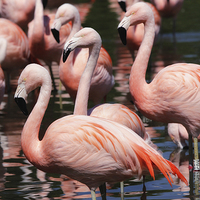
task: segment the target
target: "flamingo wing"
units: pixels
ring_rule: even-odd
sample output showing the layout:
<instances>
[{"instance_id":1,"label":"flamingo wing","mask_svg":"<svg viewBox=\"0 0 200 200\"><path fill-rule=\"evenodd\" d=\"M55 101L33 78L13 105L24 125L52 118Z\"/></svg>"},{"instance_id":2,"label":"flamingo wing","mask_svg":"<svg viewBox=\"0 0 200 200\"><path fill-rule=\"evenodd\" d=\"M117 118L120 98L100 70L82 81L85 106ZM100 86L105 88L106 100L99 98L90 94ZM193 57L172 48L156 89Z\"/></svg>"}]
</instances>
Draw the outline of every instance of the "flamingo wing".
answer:
<instances>
[{"instance_id":1,"label":"flamingo wing","mask_svg":"<svg viewBox=\"0 0 200 200\"><path fill-rule=\"evenodd\" d=\"M198 65L192 64L176 64L165 68L165 69L160 72L152 82L155 85L159 86L157 88L159 96L158 98L162 99L162 102L164 99L164 103L167 107L170 103L171 110L172 109L176 106L182 104L182 106L187 107L194 105L198 102L200 98L199 94L200 86L200 68Z\"/></svg>"}]
</instances>

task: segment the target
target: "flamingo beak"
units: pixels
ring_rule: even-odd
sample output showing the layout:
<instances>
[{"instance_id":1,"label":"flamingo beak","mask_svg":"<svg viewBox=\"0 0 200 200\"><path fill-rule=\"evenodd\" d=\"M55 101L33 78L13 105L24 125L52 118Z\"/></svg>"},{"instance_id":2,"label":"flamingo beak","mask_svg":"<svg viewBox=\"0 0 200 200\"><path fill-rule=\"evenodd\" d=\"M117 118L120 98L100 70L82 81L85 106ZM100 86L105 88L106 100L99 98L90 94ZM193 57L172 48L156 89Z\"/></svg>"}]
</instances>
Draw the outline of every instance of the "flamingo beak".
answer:
<instances>
[{"instance_id":1,"label":"flamingo beak","mask_svg":"<svg viewBox=\"0 0 200 200\"><path fill-rule=\"evenodd\" d=\"M126 12L126 4L124 0L119 0L118 3L121 8L123 12Z\"/></svg>"},{"instance_id":2,"label":"flamingo beak","mask_svg":"<svg viewBox=\"0 0 200 200\"><path fill-rule=\"evenodd\" d=\"M60 40L59 37L60 39L59 35L59 31L57 29L53 28L52 27L51 31L54 37L58 44L59 42L60 44Z\"/></svg>"},{"instance_id":3,"label":"flamingo beak","mask_svg":"<svg viewBox=\"0 0 200 200\"><path fill-rule=\"evenodd\" d=\"M126 38L127 32L125 28L123 27L119 27L118 30L119 35L121 40L124 45L128 44L127 43Z\"/></svg>"},{"instance_id":4,"label":"flamingo beak","mask_svg":"<svg viewBox=\"0 0 200 200\"><path fill-rule=\"evenodd\" d=\"M17 87L14 97L15 101L19 107L20 109L23 113L23 114L27 116L28 115L28 111L26 105L26 100L25 100L27 96L27 94L25 89L25 85L26 84L22 83Z\"/></svg>"},{"instance_id":5,"label":"flamingo beak","mask_svg":"<svg viewBox=\"0 0 200 200\"><path fill-rule=\"evenodd\" d=\"M63 63L66 61L71 51L71 48L66 48L68 49L64 49L63 54Z\"/></svg>"},{"instance_id":6,"label":"flamingo beak","mask_svg":"<svg viewBox=\"0 0 200 200\"><path fill-rule=\"evenodd\" d=\"M118 32L121 40L124 45L126 45L127 41L126 43L126 39L127 31L130 25L131 15L127 17L125 16L119 24L118 27Z\"/></svg>"}]
</instances>

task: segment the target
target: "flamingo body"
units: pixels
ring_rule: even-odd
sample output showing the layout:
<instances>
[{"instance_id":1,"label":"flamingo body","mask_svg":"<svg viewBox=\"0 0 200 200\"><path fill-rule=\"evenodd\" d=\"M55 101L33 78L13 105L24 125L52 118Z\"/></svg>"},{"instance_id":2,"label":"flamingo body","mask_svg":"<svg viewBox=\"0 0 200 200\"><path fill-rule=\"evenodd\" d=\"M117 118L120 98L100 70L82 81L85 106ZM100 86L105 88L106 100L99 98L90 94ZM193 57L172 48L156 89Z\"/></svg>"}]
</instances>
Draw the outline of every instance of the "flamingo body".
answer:
<instances>
[{"instance_id":1,"label":"flamingo body","mask_svg":"<svg viewBox=\"0 0 200 200\"><path fill-rule=\"evenodd\" d=\"M181 149L188 148L188 145L186 141L190 140L189 139L189 136L187 131L185 127L181 124L175 123L169 123L168 126L168 133L173 142L177 145L177 147ZM198 141L200 138L200 134L198 137Z\"/></svg>"},{"instance_id":2,"label":"flamingo body","mask_svg":"<svg viewBox=\"0 0 200 200\"><path fill-rule=\"evenodd\" d=\"M131 129L144 139L146 139L147 138L144 125L143 123L137 114L129 109L129 108L121 104L113 104L105 103L107 104L102 104L95 107L91 110L90 109L88 114L89 114L90 116L99 117L112 120L113 121L117 122L126 126Z\"/></svg>"},{"instance_id":3,"label":"flamingo body","mask_svg":"<svg viewBox=\"0 0 200 200\"><path fill-rule=\"evenodd\" d=\"M1 64L2 65L2 69L6 71L11 71L15 68L23 68L29 63L30 57L30 52L28 44L28 39L26 35L19 26L18 26L12 22L6 19L0 18L0 27L1 25L0 33L0 37L5 39L7 41L6 54L5 58L4 59ZM15 63L15 65L13 68L13 63Z\"/></svg>"},{"instance_id":4,"label":"flamingo body","mask_svg":"<svg viewBox=\"0 0 200 200\"><path fill-rule=\"evenodd\" d=\"M0 3L0 17L5 18L11 21L19 26L23 29L26 29L29 22L33 19L35 6L35 1L37 0L19 0L21 1L15 0L1 0Z\"/></svg>"},{"instance_id":5,"label":"flamingo body","mask_svg":"<svg viewBox=\"0 0 200 200\"><path fill-rule=\"evenodd\" d=\"M182 3L183 5L184 0L151 0L152 4L155 5L156 8L162 17L175 17L181 9L182 7Z\"/></svg>"}]
</instances>

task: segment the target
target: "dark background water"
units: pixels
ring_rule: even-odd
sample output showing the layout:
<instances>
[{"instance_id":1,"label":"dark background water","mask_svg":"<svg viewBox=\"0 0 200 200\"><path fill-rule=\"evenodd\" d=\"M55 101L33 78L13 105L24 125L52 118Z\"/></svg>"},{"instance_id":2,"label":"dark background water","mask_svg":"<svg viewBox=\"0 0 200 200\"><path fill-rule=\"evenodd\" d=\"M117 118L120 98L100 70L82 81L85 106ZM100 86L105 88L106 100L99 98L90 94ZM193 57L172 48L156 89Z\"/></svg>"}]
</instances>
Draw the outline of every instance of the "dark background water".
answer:
<instances>
[{"instance_id":1,"label":"dark background water","mask_svg":"<svg viewBox=\"0 0 200 200\"><path fill-rule=\"evenodd\" d=\"M21 133L26 118L15 104L13 97L18 76L12 79L13 89L11 93L5 95L1 106L0 115L0 199L85 199L90 198L90 192L87 187L75 181L59 175L43 173L30 164L25 158L21 149L20 141ZM128 82L131 66L133 61L131 56L126 47L121 44L117 32L117 26L119 22L121 10L119 8L116 0L96 0L93 4L89 1L63 1L59 1L49 0L48 9L53 12L60 5L65 2L73 3L79 7L80 11L88 13L83 18L81 25L95 28L100 34L102 38L103 44L111 56L113 61L113 67L116 84L107 97L108 102L122 103L130 108L134 108L130 100ZM177 17L176 24L176 41L173 40L172 29L172 19L163 19L161 33L153 48L147 75L147 81L151 81L153 76L161 69L167 65L178 62L185 62L200 63L200 0L185 0L182 9ZM200 199L199 194L199 184L190 188L181 183L174 176L174 183L172 188L162 174L157 174L154 182L150 176L147 176L145 181L146 193L144 193L142 181L134 179L125 181L125 199L193 199ZM149 120L141 116L148 132L151 136L153 141L163 153L164 158L171 160L180 170L189 181L188 161L189 162L188 150L179 151L176 147L167 134L166 124L161 123ZM66 91L62 88L62 94L52 95L50 102L41 127L44 132L51 122L61 117L72 113L74 105ZM108 199L120 199L120 192L119 183L111 186L107 186ZM31 110L35 102L35 95L31 94L28 100L28 109ZM57 87L59 82L58 75L58 66L54 65L53 69L56 79ZM97 190L97 199L101 199ZM90 102L89 107L94 106ZM90 9L86 11L87 5Z\"/></svg>"}]
</instances>

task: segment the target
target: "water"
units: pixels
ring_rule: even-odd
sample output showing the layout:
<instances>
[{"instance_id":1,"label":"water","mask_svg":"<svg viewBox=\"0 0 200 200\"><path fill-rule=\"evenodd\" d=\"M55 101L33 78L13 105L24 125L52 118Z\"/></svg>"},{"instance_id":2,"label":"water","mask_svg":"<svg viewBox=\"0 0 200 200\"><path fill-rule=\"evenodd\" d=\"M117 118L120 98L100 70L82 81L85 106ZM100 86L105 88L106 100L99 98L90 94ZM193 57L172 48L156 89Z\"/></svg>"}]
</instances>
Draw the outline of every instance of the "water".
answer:
<instances>
[{"instance_id":1,"label":"water","mask_svg":"<svg viewBox=\"0 0 200 200\"><path fill-rule=\"evenodd\" d=\"M21 149L20 141L21 133L26 118L21 112L15 103L13 97L16 85L17 76L12 81L13 91L9 94L5 94L0 115L0 199L6 200L9 199L45 199L90 199L90 192L87 187L82 184L63 176L52 174L47 174L38 170L26 160ZM153 48L147 75L147 80L150 81L157 72L165 66L172 63L181 62L185 62L200 63L200 29L199 24L191 23L188 18L194 19L194 23L200 17L197 11L198 6L194 6L195 0L192 5L190 1L186 0L183 8L177 18L177 25L176 44L171 33L172 28L170 19L163 20L162 36L158 40ZM155 182L150 176L146 176L145 181L145 188L141 180L132 179L125 182L125 199L157 199L168 200L172 199L177 200L200 199L199 194L199 183L190 188L179 181L173 176L174 183L171 187L162 174L155 175ZM108 24L100 23L100 19L94 28L97 29L101 28L105 31L101 32L104 47L108 50L112 57L114 66L113 68L116 82L115 86L107 97L107 102L119 102L133 109L135 108L130 101L128 82L132 60L129 52L120 42L116 32L112 32L112 36L107 33L111 33L111 29L107 30ZM164 158L171 160L189 181L189 172L188 168L189 160L188 150L179 151L169 137L166 130L166 124L161 123L149 120L141 116L144 122L148 132L151 136L153 141L163 153ZM42 131L46 130L50 123L61 117L72 113L73 109L73 103L62 87L62 109L60 105L61 100L60 95L52 96L45 116L41 127ZM107 200L120 199L120 188L119 183L112 185L107 185ZM110 15L111 20L106 23L112 23L112 31L117 27L117 15L107 10L105 14ZM28 103L28 109L30 112L34 104L35 93L33 93L29 96ZM55 65L53 69L57 85L59 84L58 75L58 67ZM110 5L118 12L117 3L113 0ZM90 26L90 13L83 24ZM97 10L103 9L99 7L100 0L95 4ZM97 191L97 199L101 199L98 189ZM107 6L107 1L103 1L105 6ZM93 106L90 102L89 107ZM196 4L200 3L196 0Z\"/></svg>"}]
</instances>

